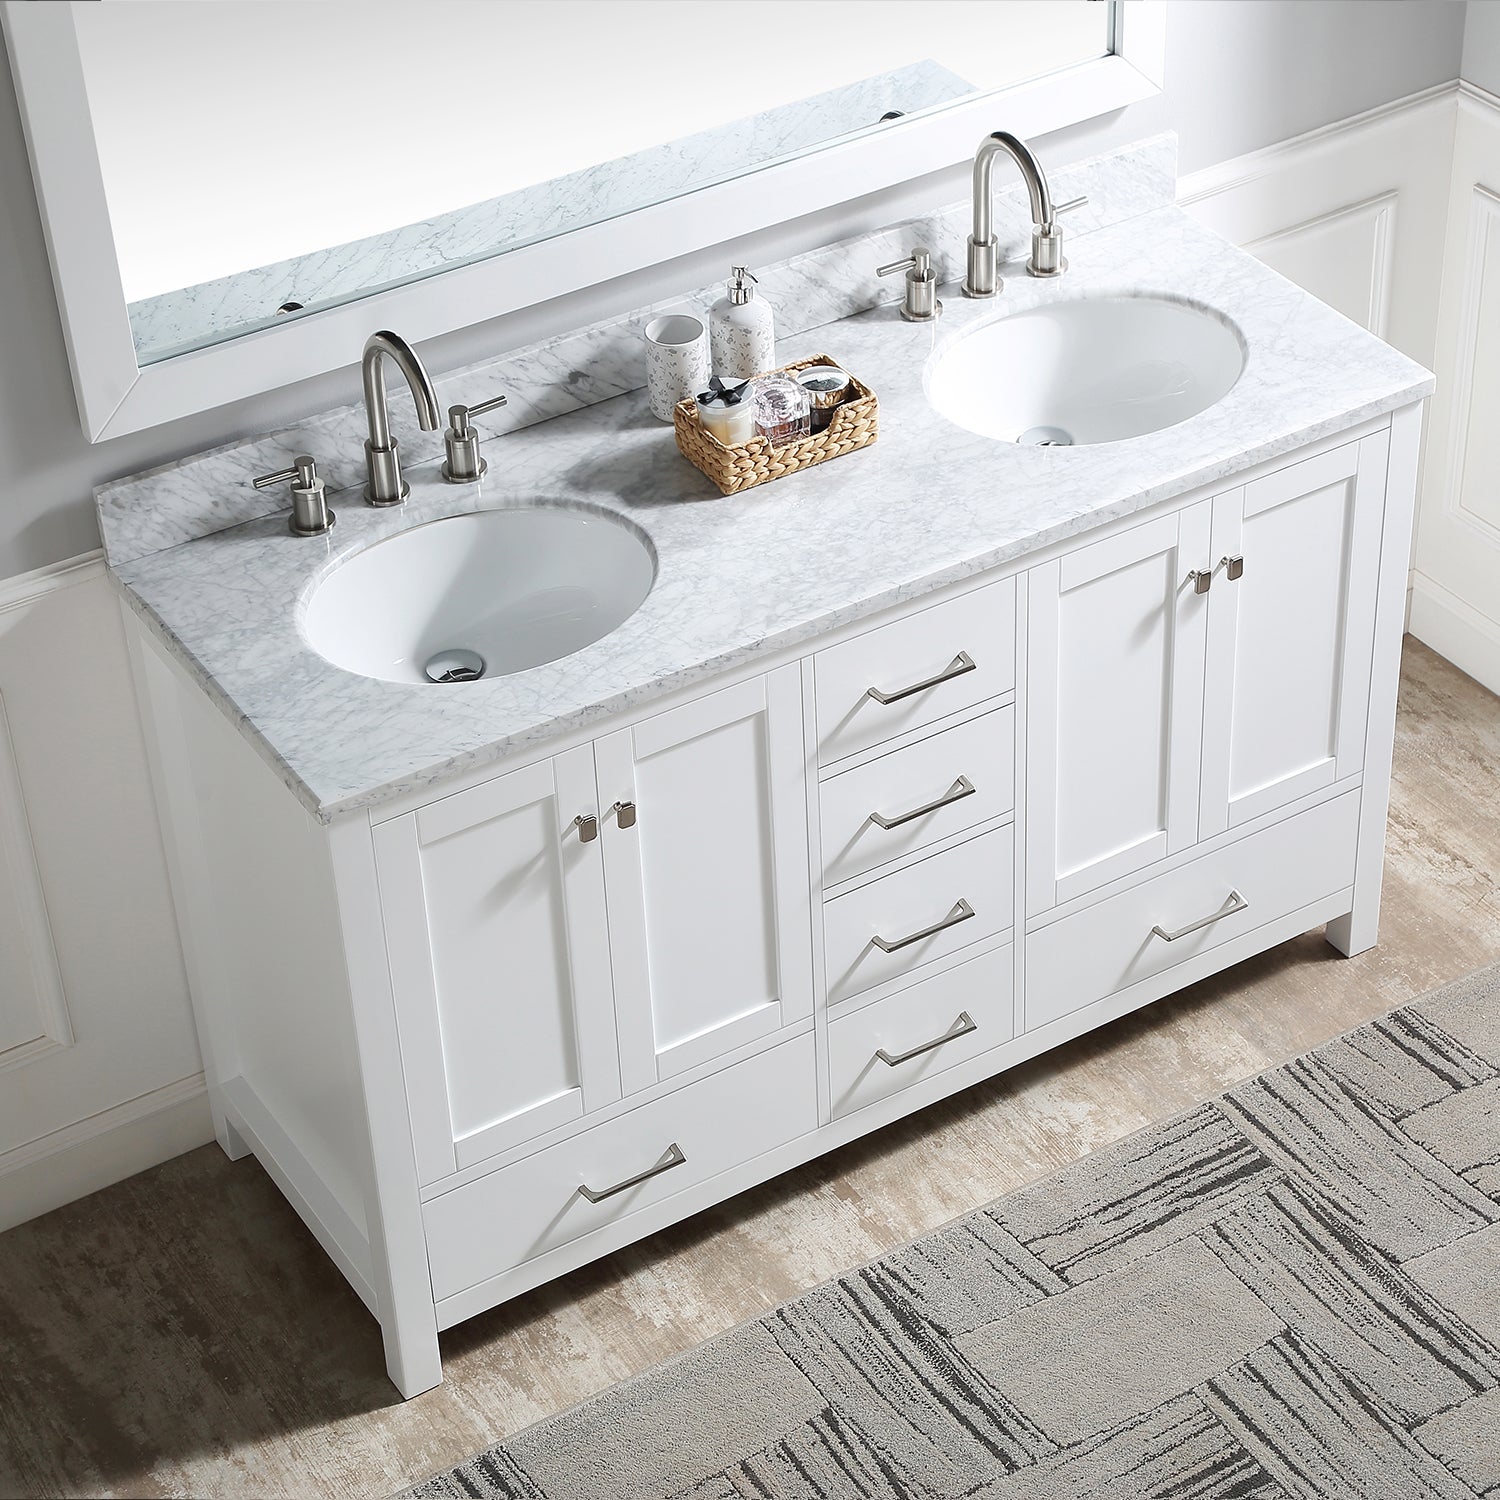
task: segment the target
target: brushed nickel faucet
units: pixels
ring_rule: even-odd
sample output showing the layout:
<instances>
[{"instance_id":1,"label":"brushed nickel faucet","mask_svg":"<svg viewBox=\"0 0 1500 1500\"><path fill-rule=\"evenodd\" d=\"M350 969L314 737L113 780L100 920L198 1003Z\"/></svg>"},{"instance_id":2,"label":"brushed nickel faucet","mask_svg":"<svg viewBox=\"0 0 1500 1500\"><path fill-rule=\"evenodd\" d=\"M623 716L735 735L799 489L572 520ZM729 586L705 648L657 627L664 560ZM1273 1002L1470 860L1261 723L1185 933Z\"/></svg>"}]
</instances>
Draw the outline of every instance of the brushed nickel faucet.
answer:
<instances>
[{"instance_id":1,"label":"brushed nickel faucet","mask_svg":"<svg viewBox=\"0 0 1500 1500\"><path fill-rule=\"evenodd\" d=\"M967 274L962 290L967 298L995 297L1003 285L997 273L997 245L993 229L992 169L995 156L1005 152L1016 162L1028 191L1032 221L1032 252L1026 268L1031 276L1050 277L1059 275L1067 266L1062 254L1062 233L1055 216L1086 203L1082 197L1054 206L1046 177L1038 159L1026 143L1009 132L997 131L983 138L976 153L973 172L973 231L967 241Z\"/></svg>"},{"instance_id":2,"label":"brushed nickel faucet","mask_svg":"<svg viewBox=\"0 0 1500 1500\"><path fill-rule=\"evenodd\" d=\"M397 440L391 436L383 360L391 358L411 389L421 430L436 431L440 423L437 396L430 378L414 348L397 334L382 330L369 335L362 354L362 378L369 433L365 446L368 481L364 498L369 505L382 507L402 503L409 493L409 486L402 476Z\"/></svg>"}]
</instances>

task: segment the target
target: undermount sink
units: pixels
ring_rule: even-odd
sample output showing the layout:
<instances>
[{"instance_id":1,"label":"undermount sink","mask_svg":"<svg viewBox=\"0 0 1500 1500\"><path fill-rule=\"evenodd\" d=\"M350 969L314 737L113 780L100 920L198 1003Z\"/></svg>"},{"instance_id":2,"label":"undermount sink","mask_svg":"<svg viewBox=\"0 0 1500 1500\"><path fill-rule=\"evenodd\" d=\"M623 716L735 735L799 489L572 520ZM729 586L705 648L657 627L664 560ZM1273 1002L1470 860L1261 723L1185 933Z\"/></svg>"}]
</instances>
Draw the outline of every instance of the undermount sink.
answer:
<instances>
[{"instance_id":1,"label":"undermount sink","mask_svg":"<svg viewBox=\"0 0 1500 1500\"><path fill-rule=\"evenodd\" d=\"M455 682L503 676L565 657L610 634L637 610L653 587L657 563L650 542L630 524L599 511L559 506L533 506L467 513L418 526L358 552L328 575L310 596L300 625L309 644L332 664L369 677L406 683Z\"/></svg>"},{"instance_id":2,"label":"undermount sink","mask_svg":"<svg viewBox=\"0 0 1500 1500\"><path fill-rule=\"evenodd\" d=\"M1039 446L1072 446L1113 442L1152 433L1187 420L1221 400L1234 386L1245 366L1245 346L1236 328L1210 310L1161 296L1113 296L1065 300L980 323L935 353L924 376L928 398L938 411L967 430L999 440Z\"/></svg>"}]
</instances>

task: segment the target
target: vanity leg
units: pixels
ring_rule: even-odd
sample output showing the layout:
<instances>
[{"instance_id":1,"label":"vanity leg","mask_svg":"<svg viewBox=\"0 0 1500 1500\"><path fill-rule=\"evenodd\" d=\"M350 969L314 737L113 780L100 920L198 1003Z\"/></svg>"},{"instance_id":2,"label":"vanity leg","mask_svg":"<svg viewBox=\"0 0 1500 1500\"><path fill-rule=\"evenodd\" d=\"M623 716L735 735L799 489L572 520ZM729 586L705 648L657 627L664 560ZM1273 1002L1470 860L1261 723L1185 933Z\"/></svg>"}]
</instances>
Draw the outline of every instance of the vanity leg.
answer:
<instances>
[{"instance_id":1,"label":"vanity leg","mask_svg":"<svg viewBox=\"0 0 1500 1500\"><path fill-rule=\"evenodd\" d=\"M1395 738L1395 725L1405 619L1405 600L1415 501L1422 408L1417 404L1398 410L1392 417L1388 455L1385 507L1371 666L1371 685L1362 768L1361 809L1352 911L1326 925L1327 941L1350 958L1377 944L1385 841Z\"/></svg>"},{"instance_id":2,"label":"vanity leg","mask_svg":"<svg viewBox=\"0 0 1500 1500\"><path fill-rule=\"evenodd\" d=\"M401 1308L385 1295L379 1297L381 1326L388 1376L404 1399L410 1399L436 1387L443 1381L436 1317L429 1300L424 1318L421 1309L414 1305Z\"/></svg>"}]
</instances>

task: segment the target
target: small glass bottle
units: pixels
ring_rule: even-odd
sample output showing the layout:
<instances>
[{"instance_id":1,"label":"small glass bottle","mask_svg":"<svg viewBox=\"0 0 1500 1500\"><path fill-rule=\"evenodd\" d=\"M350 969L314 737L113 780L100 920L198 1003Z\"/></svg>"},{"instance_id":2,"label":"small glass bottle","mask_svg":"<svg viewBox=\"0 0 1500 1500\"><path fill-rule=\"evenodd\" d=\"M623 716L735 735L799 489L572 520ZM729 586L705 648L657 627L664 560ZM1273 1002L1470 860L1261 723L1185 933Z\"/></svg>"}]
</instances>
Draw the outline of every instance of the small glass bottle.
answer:
<instances>
[{"instance_id":1,"label":"small glass bottle","mask_svg":"<svg viewBox=\"0 0 1500 1500\"><path fill-rule=\"evenodd\" d=\"M791 377L784 374L770 374L756 379L750 388L756 434L766 438L773 447L779 447L807 435L811 429L809 394Z\"/></svg>"}]
</instances>

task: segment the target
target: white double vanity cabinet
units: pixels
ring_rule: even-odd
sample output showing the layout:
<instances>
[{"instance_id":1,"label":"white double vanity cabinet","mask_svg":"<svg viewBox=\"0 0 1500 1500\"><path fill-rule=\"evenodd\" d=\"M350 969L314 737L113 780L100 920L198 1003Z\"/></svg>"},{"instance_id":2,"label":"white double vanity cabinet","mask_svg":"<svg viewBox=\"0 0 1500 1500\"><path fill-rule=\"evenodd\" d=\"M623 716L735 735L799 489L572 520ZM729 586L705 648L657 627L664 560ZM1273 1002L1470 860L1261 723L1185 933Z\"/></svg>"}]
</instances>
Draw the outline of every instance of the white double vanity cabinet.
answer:
<instances>
[{"instance_id":1,"label":"white double vanity cabinet","mask_svg":"<svg viewBox=\"0 0 1500 1500\"><path fill-rule=\"evenodd\" d=\"M438 1331L983 1078L1317 925L1348 954L1374 943L1420 416L1412 404L839 628L485 765L320 822L287 790L157 635L130 613L219 1138L231 1156L253 1150L383 1325L391 1378L408 1397L440 1382Z\"/></svg>"}]
</instances>

